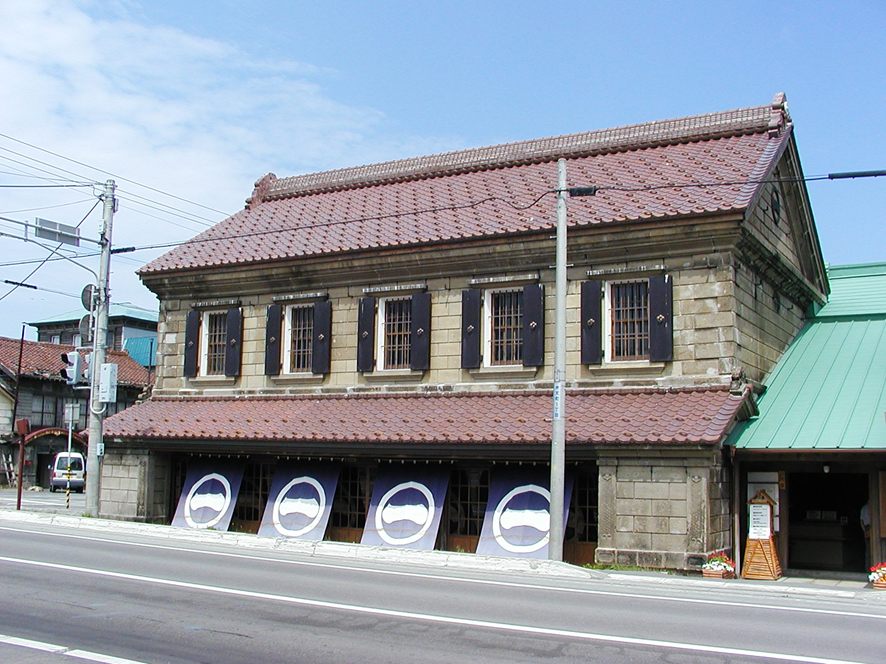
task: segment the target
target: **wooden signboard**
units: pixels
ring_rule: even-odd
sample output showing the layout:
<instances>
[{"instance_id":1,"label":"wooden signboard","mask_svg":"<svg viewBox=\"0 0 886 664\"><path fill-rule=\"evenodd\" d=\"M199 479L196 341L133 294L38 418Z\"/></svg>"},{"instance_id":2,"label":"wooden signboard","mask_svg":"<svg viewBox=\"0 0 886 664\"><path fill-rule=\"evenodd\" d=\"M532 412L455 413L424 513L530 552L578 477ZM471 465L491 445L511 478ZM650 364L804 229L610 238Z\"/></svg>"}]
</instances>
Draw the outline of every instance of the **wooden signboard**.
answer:
<instances>
[{"instance_id":1,"label":"wooden signboard","mask_svg":"<svg viewBox=\"0 0 886 664\"><path fill-rule=\"evenodd\" d=\"M783 576L776 546L773 525L773 508L775 501L761 488L749 502L749 529L742 570L741 577L746 579L775 580Z\"/></svg>"}]
</instances>

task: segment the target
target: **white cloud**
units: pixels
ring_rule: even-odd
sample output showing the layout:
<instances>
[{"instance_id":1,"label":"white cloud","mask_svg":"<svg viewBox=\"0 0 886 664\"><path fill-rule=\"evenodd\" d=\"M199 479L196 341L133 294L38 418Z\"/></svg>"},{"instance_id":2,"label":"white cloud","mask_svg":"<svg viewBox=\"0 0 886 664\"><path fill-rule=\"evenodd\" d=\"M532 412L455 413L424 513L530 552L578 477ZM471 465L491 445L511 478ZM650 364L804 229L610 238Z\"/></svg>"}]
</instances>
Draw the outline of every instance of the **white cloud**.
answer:
<instances>
[{"instance_id":1,"label":"white cloud","mask_svg":"<svg viewBox=\"0 0 886 664\"><path fill-rule=\"evenodd\" d=\"M0 22L4 27L4 39L0 41L0 80L4 81L0 120L1 133L120 176L121 209L115 220L114 245L120 246L184 240L203 228L165 213L136 206L132 193L161 201L161 196L121 180L125 177L229 213L241 208L255 180L269 170L284 175L350 165L355 155L387 157L391 149L372 140L385 116L377 110L344 105L324 94L322 83L331 72L313 64L287 61L255 61L231 44L189 35L172 27L147 25L125 17L100 18L101 5L73 0L33 0L0 4ZM0 301L0 336L18 336L20 320L35 320L79 307L75 300L22 289ZM25 167L9 160L33 163L8 151L19 152L54 165L39 167L54 172L58 166L90 180L105 181L105 174L0 138L0 182L36 182L10 174ZM113 299L149 304L152 296L138 284L133 271L159 252L114 258ZM84 192L4 189L0 213L84 199ZM43 267L28 283L78 293L88 275L72 266L55 263ZM23 280L34 266L3 266L14 259L45 256L44 250L1 237L0 279ZM36 213L70 225L81 221L91 202ZM218 221L221 216L166 197L163 202ZM96 211L84 225L83 235L95 237L99 218ZM187 229L144 215L143 211L187 227ZM15 233L10 225L2 225L2 232Z\"/></svg>"}]
</instances>

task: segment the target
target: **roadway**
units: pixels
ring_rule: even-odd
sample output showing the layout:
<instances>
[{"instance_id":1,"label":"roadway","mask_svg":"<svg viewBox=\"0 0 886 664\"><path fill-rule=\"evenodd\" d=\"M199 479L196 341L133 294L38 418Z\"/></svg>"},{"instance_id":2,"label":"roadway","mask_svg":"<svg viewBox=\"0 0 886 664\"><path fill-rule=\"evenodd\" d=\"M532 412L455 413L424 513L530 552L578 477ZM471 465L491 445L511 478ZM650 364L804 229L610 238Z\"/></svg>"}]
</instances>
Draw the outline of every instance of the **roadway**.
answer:
<instances>
[{"instance_id":1,"label":"roadway","mask_svg":"<svg viewBox=\"0 0 886 664\"><path fill-rule=\"evenodd\" d=\"M320 546L310 554L280 549L262 538L232 540L223 533L201 533L199 538L160 539L157 528L82 519L63 524L37 520L13 521L0 514L0 573L5 599L0 605L0 661L99 661L119 664L307 662L425 662L482 661L486 663L559 662L711 663L798 662L882 664L886 651L882 637L886 623L886 597L871 589L851 592L798 590L742 581L724 582L649 575L614 575L576 570L565 565L512 570L492 559L480 570L467 553L465 568L445 567L378 550L365 558L358 547L325 555Z\"/></svg>"}]
</instances>

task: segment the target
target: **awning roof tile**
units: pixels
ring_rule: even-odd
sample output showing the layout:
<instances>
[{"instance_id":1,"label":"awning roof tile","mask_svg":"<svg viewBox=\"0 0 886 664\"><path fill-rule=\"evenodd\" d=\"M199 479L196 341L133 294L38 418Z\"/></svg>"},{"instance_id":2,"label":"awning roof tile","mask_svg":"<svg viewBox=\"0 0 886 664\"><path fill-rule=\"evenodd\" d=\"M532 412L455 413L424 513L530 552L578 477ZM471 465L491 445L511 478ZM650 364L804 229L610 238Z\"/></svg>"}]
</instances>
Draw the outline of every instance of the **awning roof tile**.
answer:
<instances>
[{"instance_id":1,"label":"awning roof tile","mask_svg":"<svg viewBox=\"0 0 886 664\"><path fill-rule=\"evenodd\" d=\"M106 437L150 439L221 439L353 442L357 443L473 443L481 441L500 443L549 443L551 431L551 394L542 392L466 393L439 395L417 394L379 394L272 397L159 397L120 412L105 422ZM748 393L736 395L720 387L664 390L581 390L568 392L567 441L573 443L716 444L731 426Z\"/></svg>"}]
</instances>

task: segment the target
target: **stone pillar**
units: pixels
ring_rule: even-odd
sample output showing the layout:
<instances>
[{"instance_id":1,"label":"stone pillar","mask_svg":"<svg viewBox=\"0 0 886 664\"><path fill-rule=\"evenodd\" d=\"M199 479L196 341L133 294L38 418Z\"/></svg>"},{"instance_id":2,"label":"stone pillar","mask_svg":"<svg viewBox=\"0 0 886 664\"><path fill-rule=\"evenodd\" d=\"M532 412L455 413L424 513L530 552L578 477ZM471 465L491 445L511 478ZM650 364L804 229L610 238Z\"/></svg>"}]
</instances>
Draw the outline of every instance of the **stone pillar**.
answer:
<instances>
[{"instance_id":1,"label":"stone pillar","mask_svg":"<svg viewBox=\"0 0 886 664\"><path fill-rule=\"evenodd\" d=\"M101 468L102 473L99 505L101 518L147 522L165 522L167 518L169 462L167 458L143 449L118 449L107 449Z\"/></svg>"},{"instance_id":2,"label":"stone pillar","mask_svg":"<svg viewBox=\"0 0 886 664\"><path fill-rule=\"evenodd\" d=\"M719 457L717 450L635 450L620 448L602 451L598 462L599 474L599 511L597 563L668 569L698 569L708 553L723 541L723 533L714 532L714 525L728 534L728 504L721 498L728 495L728 487L720 487L721 478Z\"/></svg>"}]
</instances>

